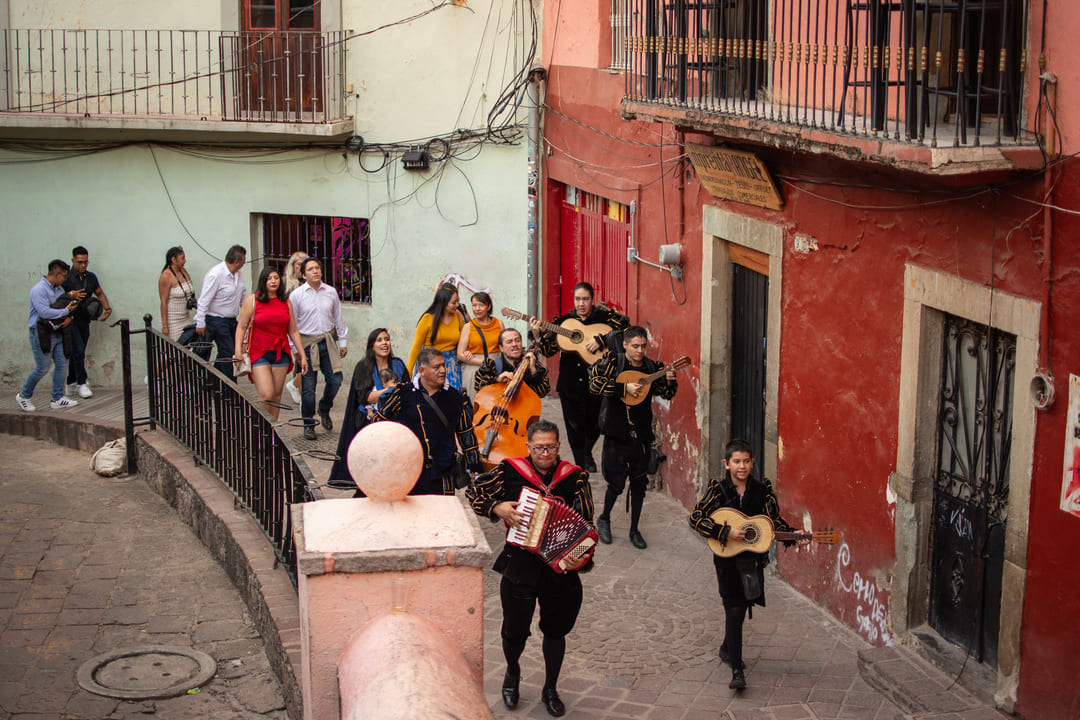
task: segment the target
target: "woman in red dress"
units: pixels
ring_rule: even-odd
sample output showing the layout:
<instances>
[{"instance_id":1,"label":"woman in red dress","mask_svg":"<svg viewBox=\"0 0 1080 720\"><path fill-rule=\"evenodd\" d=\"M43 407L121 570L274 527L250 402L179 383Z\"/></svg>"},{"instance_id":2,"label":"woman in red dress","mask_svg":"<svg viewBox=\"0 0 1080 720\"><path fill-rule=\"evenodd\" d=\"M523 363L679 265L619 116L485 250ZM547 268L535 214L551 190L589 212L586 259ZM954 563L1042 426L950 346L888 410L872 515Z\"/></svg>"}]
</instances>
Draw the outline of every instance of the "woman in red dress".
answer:
<instances>
[{"instance_id":1,"label":"woman in red dress","mask_svg":"<svg viewBox=\"0 0 1080 720\"><path fill-rule=\"evenodd\" d=\"M244 299L238 319L235 342L234 362L241 362L243 352L247 352L251 360L250 380L255 384L259 400L270 415L276 420L280 410L280 400L286 376L292 367L292 358L289 341L298 349L302 345L291 303L286 297L284 286L277 268L267 266L260 273L256 291ZM306 354L299 354L302 375L308 371Z\"/></svg>"}]
</instances>

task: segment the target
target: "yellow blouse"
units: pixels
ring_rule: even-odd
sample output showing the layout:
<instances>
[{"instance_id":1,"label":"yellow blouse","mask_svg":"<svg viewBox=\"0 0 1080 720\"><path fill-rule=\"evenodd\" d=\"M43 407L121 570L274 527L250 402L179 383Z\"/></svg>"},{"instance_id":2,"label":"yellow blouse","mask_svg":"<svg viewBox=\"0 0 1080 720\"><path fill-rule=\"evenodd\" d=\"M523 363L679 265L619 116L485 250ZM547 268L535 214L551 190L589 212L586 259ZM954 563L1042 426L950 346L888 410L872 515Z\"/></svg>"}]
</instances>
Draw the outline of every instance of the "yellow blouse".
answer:
<instances>
[{"instance_id":1,"label":"yellow blouse","mask_svg":"<svg viewBox=\"0 0 1080 720\"><path fill-rule=\"evenodd\" d=\"M502 320L490 316L487 322L483 323L474 319L467 325L465 331L469 332L469 342L467 350L479 358L483 358L484 348L476 328L479 326L487 343L487 353L491 355L498 352L498 338L504 328Z\"/></svg>"},{"instance_id":2,"label":"yellow blouse","mask_svg":"<svg viewBox=\"0 0 1080 720\"><path fill-rule=\"evenodd\" d=\"M459 313L448 322L440 322L439 330L436 342L432 345L431 341L432 317L430 313L424 313L417 324L413 342L407 362L407 368L410 374L414 372L416 360L419 352L423 347L427 346L443 352L456 350L462 328L463 321Z\"/></svg>"}]
</instances>

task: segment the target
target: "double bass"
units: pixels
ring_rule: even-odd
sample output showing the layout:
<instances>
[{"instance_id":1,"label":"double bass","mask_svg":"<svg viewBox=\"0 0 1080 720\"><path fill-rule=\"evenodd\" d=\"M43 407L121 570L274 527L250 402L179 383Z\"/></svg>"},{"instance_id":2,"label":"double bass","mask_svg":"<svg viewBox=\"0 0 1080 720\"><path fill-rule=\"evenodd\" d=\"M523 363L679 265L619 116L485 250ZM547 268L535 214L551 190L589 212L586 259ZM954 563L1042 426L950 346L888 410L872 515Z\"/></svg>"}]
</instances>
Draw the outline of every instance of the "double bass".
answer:
<instances>
[{"instance_id":1,"label":"double bass","mask_svg":"<svg viewBox=\"0 0 1080 720\"><path fill-rule=\"evenodd\" d=\"M524 353L520 364L509 383L493 383L479 390L474 401L475 430L484 432L484 442L480 453L486 470L493 470L503 459L528 456L526 429L538 419L541 411L541 398L523 382L529 368L528 353L534 352L535 346Z\"/></svg>"}]
</instances>

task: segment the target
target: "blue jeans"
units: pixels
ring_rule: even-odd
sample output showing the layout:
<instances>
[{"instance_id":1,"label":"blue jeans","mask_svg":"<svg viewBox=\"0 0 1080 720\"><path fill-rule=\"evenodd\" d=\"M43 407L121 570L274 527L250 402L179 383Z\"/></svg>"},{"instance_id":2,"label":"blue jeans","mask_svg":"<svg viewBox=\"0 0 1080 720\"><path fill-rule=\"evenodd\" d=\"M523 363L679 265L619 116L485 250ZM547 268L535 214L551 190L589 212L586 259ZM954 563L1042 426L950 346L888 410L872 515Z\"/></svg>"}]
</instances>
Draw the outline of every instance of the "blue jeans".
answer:
<instances>
[{"instance_id":1,"label":"blue jeans","mask_svg":"<svg viewBox=\"0 0 1080 720\"><path fill-rule=\"evenodd\" d=\"M53 402L62 399L68 362L63 353L63 343L59 333L52 333L51 351L47 353L43 352L39 341L36 327L30 327L29 332L29 340L35 363L35 367L28 376L20 393L23 398L31 399L38 382L48 373L50 362L54 364L51 398Z\"/></svg>"},{"instance_id":2,"label":"blue jeans","mask_svg":"<svg viewBox=\"0 0 1080 720\"><path fill-rule=\"evenodd\" d=\"M80 385L86 383L88 379L85 363L85 352L90 336L90 320L81 321L75 318L72 328L72 354L69 360L67 375L67 383Z\"/></svg>"},{"instance_id":3,"label":"blue jeans","mask_svg":"<svg viewBox=\"0 0 1080 720\"><path fill-rule=\"evenodd\" d=\"M235 382L234 367L232 360L235 348L235 336L237 325L237 319L206 315L205 324L207 335L216 343L217 351L214 367Z\"/></svg>"},{"instance_id":4,"label":"blue jeans","mask_svg":"<svg viewBox=\"0 0 1080 720\"><path fill-rule=\"evenodd\" d=\"M319 414L329 413L332 408L334 399L343 381L342 373L333 371L329 352L339 352L338 347L328 348L325 340L304 349L310 366L307 375L302 375L301 398L301 413L305 425L314 426L315 398L317 379L316 370L312 363L311 349L317 345L319 349L320 369L323 375L325 382L324 392L318 404L318 410Z\"/></svg>"}]
</instances>

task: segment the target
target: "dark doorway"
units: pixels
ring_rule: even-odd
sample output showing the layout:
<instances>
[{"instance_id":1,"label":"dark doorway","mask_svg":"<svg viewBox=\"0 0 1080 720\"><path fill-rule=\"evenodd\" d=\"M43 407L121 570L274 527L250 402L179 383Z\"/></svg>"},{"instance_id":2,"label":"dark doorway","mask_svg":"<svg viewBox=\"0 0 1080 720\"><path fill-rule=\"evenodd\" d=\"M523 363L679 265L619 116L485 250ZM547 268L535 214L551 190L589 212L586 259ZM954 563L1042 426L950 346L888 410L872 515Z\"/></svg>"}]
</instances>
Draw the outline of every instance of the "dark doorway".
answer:
<instances>
[{"instance_id":1,"label":"dark doorway","mask_svg":"<svg viewBox=\"0 0 1080 720\"><path fill-rule=\"evenodd\" d=\"M733 263L731 350L732 354L731 377L731 438L741 438L750 443L760 472L764 467L764 435L765 421L768 276L739 264Z\"/></svg>"},{"instance_id":2,"label":"dark doorway","mask_svg":"<svg viewBox=\"0 0 1080 720\"><path fill-rule=\"evenodd\" d=\"M968 651L973 658L996 668L1006 520L1008 514L1009 470L1012 429L1012 400L1015 377L1016 337L962 318L946 315L939 400L937 472L935 476L929 622L942 637Z\"/></svg>"}]
</instances>

